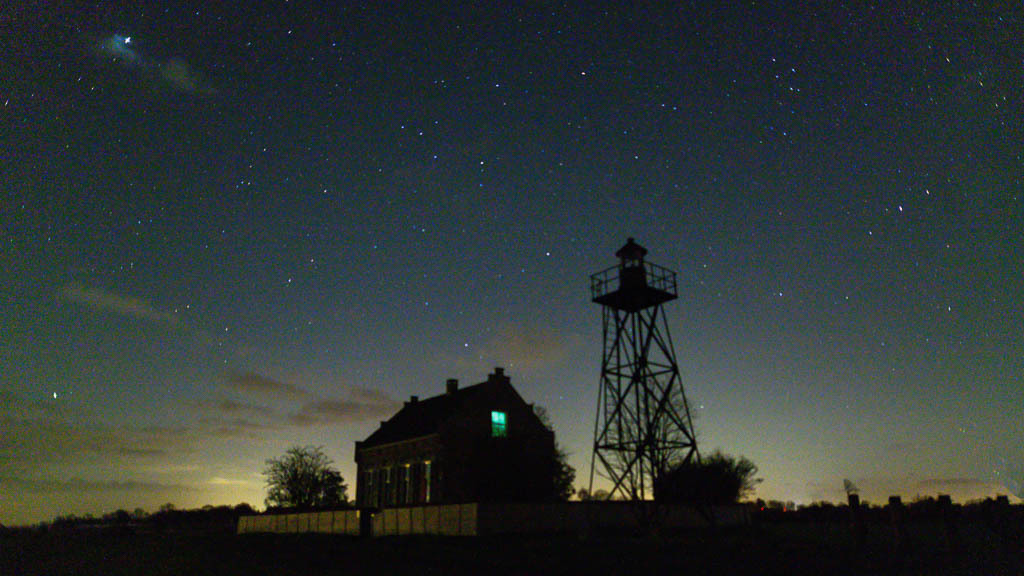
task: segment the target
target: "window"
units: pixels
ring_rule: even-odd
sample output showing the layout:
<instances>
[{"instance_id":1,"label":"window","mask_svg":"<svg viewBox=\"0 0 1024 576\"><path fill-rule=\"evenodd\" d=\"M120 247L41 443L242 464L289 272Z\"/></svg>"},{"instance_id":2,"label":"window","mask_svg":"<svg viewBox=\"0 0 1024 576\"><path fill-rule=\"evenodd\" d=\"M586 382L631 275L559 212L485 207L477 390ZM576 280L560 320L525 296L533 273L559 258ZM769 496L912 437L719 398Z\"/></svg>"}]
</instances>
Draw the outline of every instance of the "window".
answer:
<instances>
[{"instance_id":1,"label":"window","mask_svg":"<svg viewBox=\"0 0 1024 576\"><path fill-rule=\"evenodd\" d=\"M371 470L363 470L360 474L360 479L363 487L361 492L357 490L358 504L365 507L368 503L373 501L374 487L373 477L375 472Z\"/></svg>"},{"instance_id":2,"label":"window","mask_svg":"<svg viewBox=\"0 0 1024 576\"><path fill-rule=\"evenodd\" d=\"M412 502L411 481L412 477L410 464L406 463L400 470L400 493L398 503L401 504L408 504Z\"/></svg>"},{"instance_id":3,"label":"window","mask_svg":"<svg viewBox=\"0 0 1024 576\"><path fill-rule=\"evenodd\" d=\"M491 427L492 437L507 437L507 428L506 413L501 411L491 411Z\"/></svg>"},{"instance_id":4,"label":"window","mask_svg":"<svg viewBox=\"0 0 1024 576\"><path fill-rule=\"evenodd\" d=\"M425 496L423 500L424 502L429 503L431 502L431 480L432 462L428 460L424 464Z\"/></svg>"}]
</instances>

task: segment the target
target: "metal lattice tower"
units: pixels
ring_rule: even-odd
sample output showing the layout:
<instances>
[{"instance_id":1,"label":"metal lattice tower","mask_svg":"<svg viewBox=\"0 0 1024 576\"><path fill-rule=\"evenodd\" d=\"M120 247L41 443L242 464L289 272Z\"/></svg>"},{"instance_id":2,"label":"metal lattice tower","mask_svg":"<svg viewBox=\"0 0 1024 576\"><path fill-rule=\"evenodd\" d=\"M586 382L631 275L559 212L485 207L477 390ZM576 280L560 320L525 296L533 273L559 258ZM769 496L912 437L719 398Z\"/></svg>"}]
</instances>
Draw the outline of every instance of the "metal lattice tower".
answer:
<instances>
[{"instance_id":1,"label":"metal lattice tower","mask_svg":"<svg viewBox=\"0 0 1024 576\"><path fill-rule=\"evenodd\" d=\"M603 331L603 352L589 487L592 492L595 473L611 481L610 499L617 496L632 500L643 500L654 497L654 481L670 466L678 462L699 459L689 408L680 378L672 342L662 304L677 298L676 272L644 261L647 250L630 239L615 255L621 259L619 264L591 276L592 301L602 305Z\"/></svg>"}]
</instances>

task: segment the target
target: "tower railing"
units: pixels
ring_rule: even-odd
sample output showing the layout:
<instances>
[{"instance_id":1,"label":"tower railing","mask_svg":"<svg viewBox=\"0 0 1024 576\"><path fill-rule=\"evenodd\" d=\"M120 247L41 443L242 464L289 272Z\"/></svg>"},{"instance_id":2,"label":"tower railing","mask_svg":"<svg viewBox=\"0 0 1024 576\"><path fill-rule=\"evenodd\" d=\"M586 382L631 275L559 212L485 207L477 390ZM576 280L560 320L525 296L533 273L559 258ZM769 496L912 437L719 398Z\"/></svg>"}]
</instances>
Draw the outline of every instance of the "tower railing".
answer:
<instances>
[{"instance_id":1,"label":"tower railing","mask_svg":"<svg viewBox=\"0 0 1024 576\"><path fill-rule=\"evenodd\" d=\"M644 269L644 275L647 286L667 293L675 297L677 293L676 273L664 267L648 262L641 263ZM616 265L591 275L591 287L592 301L616 291L620 288L619 278L622 266Z\"/></svg>"}]
</instances>

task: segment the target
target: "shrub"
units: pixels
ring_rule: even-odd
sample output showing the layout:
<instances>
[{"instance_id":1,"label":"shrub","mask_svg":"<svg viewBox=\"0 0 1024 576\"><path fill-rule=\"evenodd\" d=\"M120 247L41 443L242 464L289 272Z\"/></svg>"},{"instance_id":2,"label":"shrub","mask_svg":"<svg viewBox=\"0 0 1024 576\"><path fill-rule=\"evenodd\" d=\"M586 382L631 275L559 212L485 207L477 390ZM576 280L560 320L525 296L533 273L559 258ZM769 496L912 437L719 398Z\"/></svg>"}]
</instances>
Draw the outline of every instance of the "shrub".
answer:
<instances>
[{"instance_id":1,"label":"shrub","mask_svg":"<svg viewBox=\"0 0 1024 576\"><path fill-rule=\"evenodd\" d=\"M696 505L729 504L737 502L750 494L761 480L755 477L758 469L752 462L744 457L736 458L717 451L703 458L680 463L672 467L657 478L654 487L656 500L673 503L684 503Z\"/></svg>"}]
</instances>

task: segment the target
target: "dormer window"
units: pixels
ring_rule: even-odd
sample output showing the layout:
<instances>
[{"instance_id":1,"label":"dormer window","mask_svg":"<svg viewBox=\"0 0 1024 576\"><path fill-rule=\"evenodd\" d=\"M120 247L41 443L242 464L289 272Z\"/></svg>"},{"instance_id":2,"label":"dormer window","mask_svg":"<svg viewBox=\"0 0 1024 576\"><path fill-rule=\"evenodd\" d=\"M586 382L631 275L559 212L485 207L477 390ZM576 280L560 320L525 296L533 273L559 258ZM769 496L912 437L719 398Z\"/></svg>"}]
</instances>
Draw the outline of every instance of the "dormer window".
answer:
<instances>
[{"instance_id":1,"label":"dormer window","mask_svg":"<svg viewBox=\"0 0 1024 576\"><path fill-rule=\"evenodd\" d=\"M507 437L507 422L506 413L502 411L491 411L491 429L492 437L498 438L501 437Z\"/></svg>"}]
</instances>

